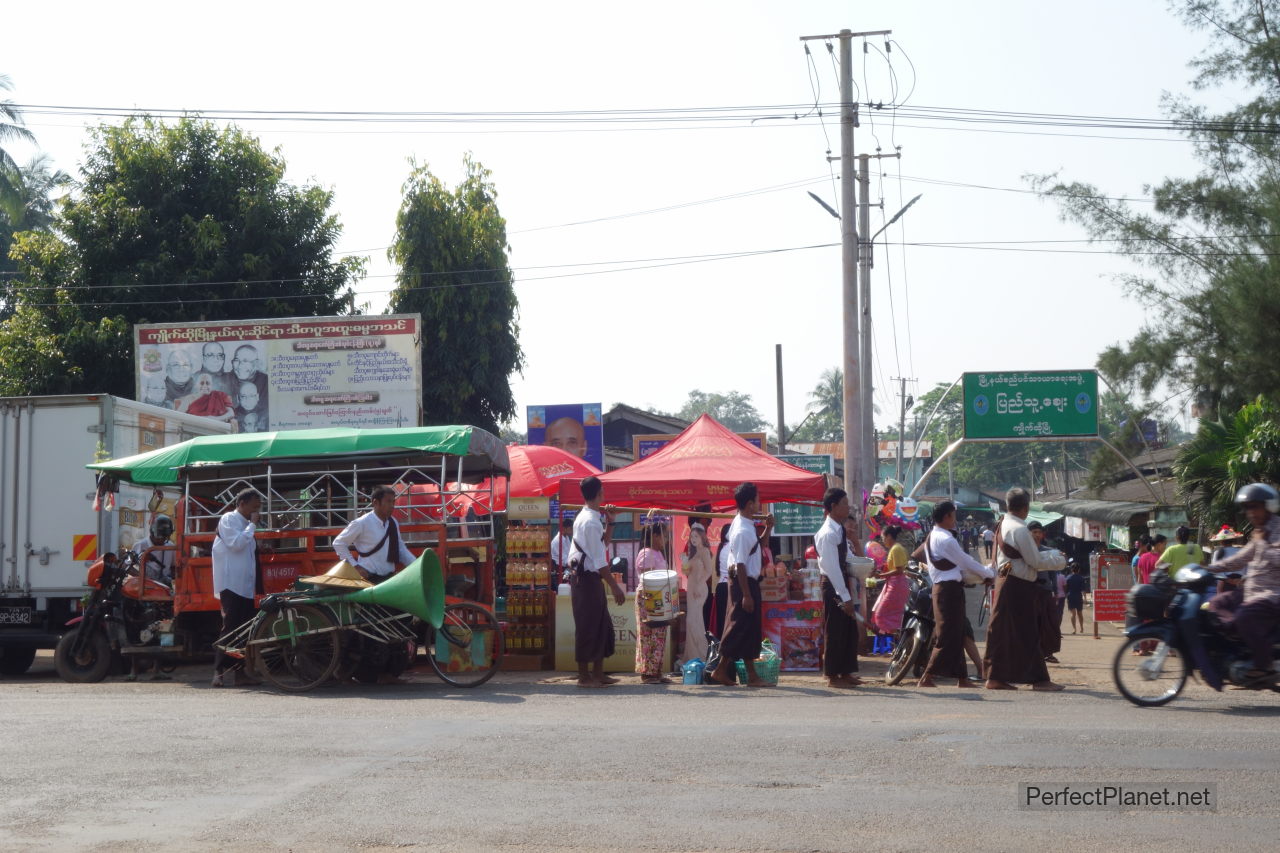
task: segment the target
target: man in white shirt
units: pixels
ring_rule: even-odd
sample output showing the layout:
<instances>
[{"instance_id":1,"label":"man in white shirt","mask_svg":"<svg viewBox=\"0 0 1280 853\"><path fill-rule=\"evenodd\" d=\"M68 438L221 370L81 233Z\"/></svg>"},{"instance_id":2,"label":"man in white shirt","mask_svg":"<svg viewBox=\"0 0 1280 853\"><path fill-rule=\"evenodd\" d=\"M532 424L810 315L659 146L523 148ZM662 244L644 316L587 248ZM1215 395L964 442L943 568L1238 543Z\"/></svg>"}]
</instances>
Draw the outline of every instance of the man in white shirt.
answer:
<instances>
[{"instance_id":1,"label":"man in white shirt","mask_svg":"<svg viewBox=\"0 0 1280 853\"><path fill-rule=\"evenodd\" d=\"M262 504L262 496L253 489L246 489L237 494L235 501L236 509L224 514L219 521L212 551L214 597L220 600L222 616L222 628L220 636L224 636L252 619L254 614L257 578L256 523ZM214 687L224 687L226 674L231 671L236 685L261 683L243 671L241 662L219 650L215 657L215 671L212 681Z\"/></svg>"},{"instance_id":2,"label":"man in white shirt","mask_svg":"<svg viewBox=\"0 0 1280 853\"><path fill-rule=\"evenodd\" d=\"M768 541L774 522L772 515L767 517L762 531L758 535L753 518L762 511L757 488L752 482L744 482L735 489L734 497L738 512L729 530L729 603L721 636L721 660L709 679L726 687L735 684L727 670L738 660L744 661L748 676L748 686L761 686L765 683L759 678L754 665L762 646L762 604L759 580L762 563L761 550Z\"/></svg>"},{"instance_id":3,"label":"man in white shirt","mask_svg":"<svg viewBox=\"0 0 1280 853\"><path fill-rule=\"evenodd\" d=\"M850 543L844 524L849 515L850 508L848 494L841 488L829 488L823 500L826 518L814 537L819 567L823 575L822 588L824 606L823 615L823 670L830 687L848 689L862 683L854 674L858 671L857 653L859 644L858 623L855 598L849 586L846 568Z\"/></svg>"},{"instance_id":4,"label":"man in white shirt","mask_svg":"<svg viewBox=\"0 0 1280 853\"><path fill-rule=\"evenodd\" d=\"M966 552L956 536L956 505L950 501L943 501L936 506L932 515L934 527L925 542L924 551L932 584L932 600L934 623L934 648L918 683L920 687L936 687L934 676L957 677L959 687L978 688L980 684L968 678L965 661L965 611L964 574L966 570L985 579L989 583L995 574Z\"/></svg>"},{"instance_id":5,"label":"man in white shirt","mask_svg":"<svg viewBox=\"0 0 1280 853\"><path fill-rule=\"evenodd\" d=\"M161 514L155 517L150 526L150 535L136 543L133 550L139 559L143 575L148 579L158 581L171 586L173 582L173 570L176 548L167 545L175 527L168 516Z\"/></svg>"},{"instance_id":6,"label":"man in white shirt","mask_svg":"<svg viewBox=\"0 0 1280 853\"><path fill-rule=\"evenodd\" d=\"M559 578L567 566L571 548L573 523L571 519L562 519L560 523L560 529L552 539L550 547L550 559L555 568L554 577Z\"/></svg>"},{"instance_id":7,"label":"man in white shirt","mask_svg":"<svg viewBox=\"0 0 1280 853\"><path fill-rule=\"evenodd\" d=\"M714 592L714 602L713 607L714 621L710 629L717 637L721 634L724 627L729 597L729 550L728 546L731 524L726 522L719 529L719 545L716 553L717 567L717 582Z\"/></svg>"},{"instance_id":8,"label":"man in white shirt","mask_svg":"<svg viewBox=\"0 0 1280 853\"><path fill-rule=\"evenodd\" d=\"M382 582L416 559L402 541L397 521L392 517L397 497L395 490L389 486L378 486L371 492L371 510L353 521L334 539L333 546L338 557L348 562L367 580L374 584Z\"/></svg>"},{"instance_id":9,"label":"man in white shirt","mask_svg":"<svg viewBox=\"0 0 1280 853\"><path fill-rule=\"evenodd\" d=\"M982 539L986 558L990 559L992 555L994 539L994 534L990 526L984 526L982 533Z\"/></svg>"},{"instance_id":10,"label":"man in white shirt","mask_svg":"<svg viewBox=\"0 0 1280 853\"><path fill-rule=\"evenodd\" d=\"M599 688L617 683L618 679L605 676L603 669L604 659L613 655L615 648L614 628L605 593L605 584L610 585L616 606L624 603L625 595L610 569L606 547L611 540L615 512L612 506L602 507L603 485L597 477L591 476L582 480L580 486L585 506L574 519L569 562L571 569L571 598L575 627L575 659L579 667L578 687Z\"/></svg>"},{"instance_id":11,"label":"man in white shirt","mask_svg":"<svg viewBox=\"0 0 1280 853\"><path fill-rule=\"evenodd\" d=\"M1058 551L1040 551L1025 521L1030 509L1031 496L1027 490L1015 487L1006 494L1007 513L1000 522L995 538L996 561L999 567L984 659L987 689L1016 690L1015 683L1030 683L1036 691L1060 691L1064 687L1050 680L1042 649L1038 620L1039 590L1035 582L1040 572L1061 571L1066 565L1066 557Z\"/></svg>"}]
</instances>

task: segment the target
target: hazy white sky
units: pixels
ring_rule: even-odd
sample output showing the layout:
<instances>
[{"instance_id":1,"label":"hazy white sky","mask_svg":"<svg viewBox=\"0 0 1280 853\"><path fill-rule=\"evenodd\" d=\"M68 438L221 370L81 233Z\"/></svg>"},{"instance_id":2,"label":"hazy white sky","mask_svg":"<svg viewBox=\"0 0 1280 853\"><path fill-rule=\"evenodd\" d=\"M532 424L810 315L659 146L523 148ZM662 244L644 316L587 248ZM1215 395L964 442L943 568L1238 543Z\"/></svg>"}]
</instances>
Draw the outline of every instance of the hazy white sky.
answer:
<instances>
[{"instance_id":1,"label":"hazy white sky","mask_svg":"<svg viewBox=\"0 0 1280 853\"><path fill-rule=\"evenodd\" d=\"M42 36L6 39L0 67L15 82L17 103L110 107L263 110L529 111L795 105L814 101L801 35L892 28L894 69L913 106L1155 118L1162 90L1187 91L1187 61L1204 45L1204 35L1187 32L1159 0L1040 2L868 2L472 3L25 3L4 11L8 31ZM359 288L371 311L383 310L395 273L385 256L411 155L452 184L467 150L492 171L509 229L527 368L514 382L518 405L614 401L675 411L691 389L748 392L768 421L775 420L774 344L784 345L787 421L797 423L820 372L840 362L840 255L837 247L600 274L614 263L838 243L839 225L805 194L809 189L835 204L822 125L783 119L647 129L612 125L388 125L243 121L242 125L287 157L291 179L331 186L344 231L341 249L371 256L370 276ZM878 425L896 420L896 376L917 377L916 393L968 370L1092 367L1101 348L1131 335L1143 321L1141 307L1123 298L1112 276L1133 267L1082 243L1020 245L1013 241L1072 241L1083 235L1032 194L977 187L1025 189L1024 174L1054 172L1096 183L1113 195L1142 196L1142 185L1194 169L1189 144L1166 133L937 123L891 117L886 110L856 132L857 152L902 150L873 181L873 231L917 192L923 199L881 238L873 274ZM32 114L27 122L61 168L75 169L86 134L78 119ZM893 100L884 57L857 47L854 65L863 100ZM564 225L813 180L813 184L592 224ZM812 44L822 101L838 101L837 74L820 41ZM903 247L902 243L968 243L1010 240L1004 247ZM825 129L837 154L839 127L833 111Z\"/></svg>"}]
</instances>

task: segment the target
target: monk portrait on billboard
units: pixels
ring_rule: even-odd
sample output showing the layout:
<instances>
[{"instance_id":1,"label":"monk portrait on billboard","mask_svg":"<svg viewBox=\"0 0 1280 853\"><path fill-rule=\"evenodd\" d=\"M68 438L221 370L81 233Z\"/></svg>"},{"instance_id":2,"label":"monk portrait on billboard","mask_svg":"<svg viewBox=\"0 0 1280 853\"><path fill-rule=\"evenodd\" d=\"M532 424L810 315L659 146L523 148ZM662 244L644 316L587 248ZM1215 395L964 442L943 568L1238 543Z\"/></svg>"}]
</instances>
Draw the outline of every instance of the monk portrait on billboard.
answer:
<instances>
[{"instance_id":1,"label":"monk portrait on billboard","mask_svg":"<svg viewBox=\"0 0 1280 853\"><path fill-rule=\"evenodd\" d=\"M587 444L585 430L583 424L576 419L569 417L562 417L552 422L547 426L545 436L545 444L558 448L580 458L585 458L587 451Z\"/></svg>"}]
</instances>

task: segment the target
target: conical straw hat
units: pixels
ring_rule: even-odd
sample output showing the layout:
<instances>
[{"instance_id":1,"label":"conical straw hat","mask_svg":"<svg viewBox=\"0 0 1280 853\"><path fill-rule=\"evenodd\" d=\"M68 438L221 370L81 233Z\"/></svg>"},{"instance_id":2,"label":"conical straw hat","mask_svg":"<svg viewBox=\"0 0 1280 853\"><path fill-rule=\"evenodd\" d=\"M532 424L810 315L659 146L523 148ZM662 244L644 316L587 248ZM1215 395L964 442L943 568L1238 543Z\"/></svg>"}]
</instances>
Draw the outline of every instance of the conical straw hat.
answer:
<instances>
[{"instance_id":1,"label":"conical straw hat","mask_svg":"<svg viewBox=\"0 0 1280 853\"><path fill-rule=\"evenodd\" d=\"M329 587L352 588L368 588L374 586L370 582L361 577L358 571L348 561L344 560L336 564L323 575L300 578L300 582Z\"/></svg>"},{"instance_id":2,"label":"conical straw hat","mask_svg":"<svg viewBox=\"0 0 1280 853\"><path fill-rule=\"evenodd\" d=\"M1228 525L1224 525L1222 529L1208 541L1213 542L1218 542L1229 541L1240 538L1244 535L1236 531Z\"/></svg>"}]
</instances>

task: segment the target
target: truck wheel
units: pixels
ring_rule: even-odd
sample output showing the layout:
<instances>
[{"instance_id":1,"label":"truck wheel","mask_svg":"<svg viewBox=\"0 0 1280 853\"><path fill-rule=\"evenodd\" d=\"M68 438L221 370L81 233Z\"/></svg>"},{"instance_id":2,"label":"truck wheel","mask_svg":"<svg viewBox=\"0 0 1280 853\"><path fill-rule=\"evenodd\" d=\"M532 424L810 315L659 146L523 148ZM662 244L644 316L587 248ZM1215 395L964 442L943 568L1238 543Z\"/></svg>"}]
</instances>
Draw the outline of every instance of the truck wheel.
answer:
<instances>
[{"instance_id":1,"label":"truck wheel","mask_svg":"<svg viewBox=\"0 0 1280 853\"><path fill-rule=\"evenodd\" d=\"M112 655L110 645L105 635L99 631L93 632L78 658L72 651L80 631L76 629L63 636L55 649L55 667L60 677L67 682L78 683L86 683L99 682L105 678L112 664Z\"/></svg>"},{"instance_id":2,"label":"truck wheel","mask_svg":"<svg viewBox=\"0 0 1280 853\"><path fill-rule=\"evenodd\" d=\"M36 648L11 647L0 650L0 674L11 676L21 675L27 672L33 662L36 655Z\"/></svg>"}]
</instances>

